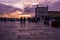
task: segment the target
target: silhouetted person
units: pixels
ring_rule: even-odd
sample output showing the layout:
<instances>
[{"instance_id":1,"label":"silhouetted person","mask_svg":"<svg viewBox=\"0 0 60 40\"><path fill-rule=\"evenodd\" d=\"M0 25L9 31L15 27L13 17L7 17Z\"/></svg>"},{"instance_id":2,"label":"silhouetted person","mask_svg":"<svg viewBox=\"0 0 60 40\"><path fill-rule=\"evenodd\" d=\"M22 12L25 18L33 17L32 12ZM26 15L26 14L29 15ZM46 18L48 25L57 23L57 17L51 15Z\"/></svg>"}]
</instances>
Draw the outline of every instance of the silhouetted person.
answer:
<instances>
[{"instance_id":1,"label":"silhouetted person","mask_svg":"<svg viewBox=\"0 0 60 40\"><path fill-rule=\"evenodd\" d=\"M20 20L21 26L23 22L23 18L21 16Z\"/></svg>"},{"instance_id":2,"label":"silhouetted person","mask_svg":"<svg viewBox=\"0 0 60 40\"><path fill-rule=\"evenodd\" d=\"M49 25L49 19L47 18L44 19L44 24L47 25Z\"/></svg>"},{"instance_id":3,"label":"silhouetted person","mask_svg":"<svg viewBox=\"0 0 60 40\"><path fill-rule=\"evenodd\" d=\"M38 21L38 19L36 17L35 20L36 24Z\"/></svg>"},{"instance_id":4,"label":"silhouetted person","mask_svg":"<svg viewBox=\"0 0 60 40\"><path fill-rule=\"evenodd\" d=\"M40 18L36 18L38 19L38 22L40 22Z\"/></svg>"},{"instance_id":5,"label":"silhouetted person","mask_svg":"<svg viewBox=\"0 0 60 40\"><path fill-rule=\"evenodd\" d=\"M2 17L0 17L0 21L2 21Z\"/></svg>"},{"instance_id":6,"label":"silhouetted person","mask_svg":"<svg viewBox=\"0 0 60 40\"><path fill-rule=\"evenodd\" d=\"M42 19L44 19L44 16L42 16Z\"/></svg>"},{"instance_id":7,"label":"silhouetted person","mask_svg":"<svg viewBox=\"0 0 60 40\"><path fill-rule=\"evenodd\" d=\"M24 22L24 24L26 20L25 16L23 20Z\"/></svg>"},{"instance_id":8,"label":"silhouetted person","mask_svg":"<svg viewBox=\"0 0 60 40\"><path fill-rule=\"evenodd\" d=\"M20 21L23 21L23 18L21 16Z\"/></svg>"},{"instance_id":9,"label":"silhouetted person","mask_svg":"<svg viewBox=\"0 0 60 40\"><path fill-rule=\"evenodd\" d=\"M28 17L27 20L30 24L31 20L30 17L29 19Z\"/></svg>"}]
</instances>

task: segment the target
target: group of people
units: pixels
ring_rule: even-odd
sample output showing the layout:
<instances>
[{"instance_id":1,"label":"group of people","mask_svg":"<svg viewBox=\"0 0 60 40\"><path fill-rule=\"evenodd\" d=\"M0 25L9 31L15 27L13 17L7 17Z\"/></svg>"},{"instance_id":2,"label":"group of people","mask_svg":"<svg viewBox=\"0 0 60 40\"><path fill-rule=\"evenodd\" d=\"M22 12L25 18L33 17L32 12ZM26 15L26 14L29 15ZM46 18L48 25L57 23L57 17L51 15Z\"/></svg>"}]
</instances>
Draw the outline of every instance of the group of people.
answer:
<instances>
[{"instance_id":1,"label":"group of people","mask_svg":"<svg viewBox=\"0 0 60 40\"><path fill-rule=\"evenodd\" d=\"M36 17L28 18L24 18L26 17L22 18L21 16L20 21L23 22L28 21L30 24L30 22L34 22L35 23L40 22L40 18L34 18Z\"/></svg>"},{"instance_id":2,"label":"group of people","mask_svg":"<svg viewBox=\"0 0 60 40\"><path fill-rule=\"evenodd\" d=\"M45 25L49 25L49 21L51 21L52 22L54 18L55 22L60 21L60 17L44 17L36 18L38 17L27 18L23 17L19 18L4 18L0 17L0 21L4 21L4 22L9 21L13 22L11 21L20 21L21 23L25 23L27 20L30 24L32 22L33 23L37 23L41 21L41 20L45 20L43 21Z\"/></svg>"}]
</instances>

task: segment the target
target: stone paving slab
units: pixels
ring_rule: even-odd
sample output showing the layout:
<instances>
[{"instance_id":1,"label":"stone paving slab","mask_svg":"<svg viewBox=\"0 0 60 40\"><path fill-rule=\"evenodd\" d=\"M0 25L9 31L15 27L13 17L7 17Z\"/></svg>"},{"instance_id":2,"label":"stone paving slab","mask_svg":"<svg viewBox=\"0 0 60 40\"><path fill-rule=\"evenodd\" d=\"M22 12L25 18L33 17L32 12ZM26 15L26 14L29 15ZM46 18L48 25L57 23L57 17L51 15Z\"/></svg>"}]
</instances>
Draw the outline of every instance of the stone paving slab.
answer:
<instances>
[{"instance_id":1,"label":"stone paving slab","mask_svg":"<svg viewBox=\"0 0 60 40\"><path fill-rule=\"evenodd\" d=\"M20 22L0 22L0 40L60 40L60 27L58 28L51 27L51 25L49 26L45 25L41 22L37 23L32 23L20 24Z\"/></svg>"}]
</instances>

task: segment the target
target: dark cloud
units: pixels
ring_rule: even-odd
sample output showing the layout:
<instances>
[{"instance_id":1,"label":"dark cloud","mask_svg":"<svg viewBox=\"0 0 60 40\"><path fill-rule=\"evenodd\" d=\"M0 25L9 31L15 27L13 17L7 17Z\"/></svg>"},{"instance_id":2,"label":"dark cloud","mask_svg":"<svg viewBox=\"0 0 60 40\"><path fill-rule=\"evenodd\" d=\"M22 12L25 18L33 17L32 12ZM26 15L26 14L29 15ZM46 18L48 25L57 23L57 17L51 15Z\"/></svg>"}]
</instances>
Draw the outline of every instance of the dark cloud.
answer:
<instances>
[{"instance_id":1,"label":"dark cloud","mask_svg":"<svg viewBox=\"0 0 60 40\"><path fill-rule=\"evenodd\" d=\"M58 2L54 2L53 5L56 6L60 6L60 1L56 1Z\"/></svg>"},{"instance_id":2,"label":"dark cloud","mask_svg":"<svg viewBox=\"0 0 60 40\"><path fill-rule=\"evenodd\" d=\"M34 13L35 9L34 7L25 7L24 9L24 13Z\"/></svg>"},{"instance_id":3,"label":"dark cloud","mask_svg":"<svg viewBox=\"0 0 60 40\"><path fill-rule=\"evenodd\" d=\"M18 10L21 11L23 11L21 9L13 7L8 5L0 4L0 14L2 14L7 13L7 14Z\"/></svg>"},{"instance_id":4,"label":"dark cloud","mask_svg":"<svg viewBox=\"0 0 60 40\"><path fill-rule=\"evenodd\" d=\"M52 11L60 11L60 1L58 1L53 3L49 6L49 10Z\"/></svg>"}]
</instances>

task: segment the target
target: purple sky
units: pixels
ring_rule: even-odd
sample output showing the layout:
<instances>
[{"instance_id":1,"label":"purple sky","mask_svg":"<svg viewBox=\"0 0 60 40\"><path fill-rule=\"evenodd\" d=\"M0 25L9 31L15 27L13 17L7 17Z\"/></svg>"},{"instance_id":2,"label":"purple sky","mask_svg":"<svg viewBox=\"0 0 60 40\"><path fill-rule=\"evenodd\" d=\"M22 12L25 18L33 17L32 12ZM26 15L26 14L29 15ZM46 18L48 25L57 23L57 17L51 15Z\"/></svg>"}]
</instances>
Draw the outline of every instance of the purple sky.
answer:
<instances>
[{"instance_id":1,"label":"purple sky","mask_svg":"<svg viewBox=\"0 0 60 40\"><path fill-rule=\"evenodd\" d=\"M49 9L47 10L52 11L60 11L60 0L0 0L0 16L9 17L20 17L22 15L16 15L19 14L23 14L21 13L25 14L29 13L27 14L33 14L34 15L35 8L37 5L42 6L47 6L48 4L49 8L48 6ZM4 15L1 15L2 14Z\"/></svg>"},{"instance_id":2,"label":"purple sky","mask_svg":"<svg viewBox=\"0 0 60 40\"><path fill-rule=\"evenodd\" d=\"M39 4L39 6L44 6L48 5L49 6L49 10L57 10L58 11L59 10L60 12L60 0L0 0L0 3L4 3L4 4L13 6L18 8L23 9L26 7L30 7L30 8L35 5Z\"/></svg>"}]
</instances>

